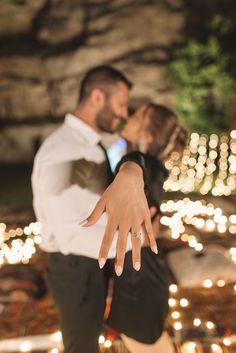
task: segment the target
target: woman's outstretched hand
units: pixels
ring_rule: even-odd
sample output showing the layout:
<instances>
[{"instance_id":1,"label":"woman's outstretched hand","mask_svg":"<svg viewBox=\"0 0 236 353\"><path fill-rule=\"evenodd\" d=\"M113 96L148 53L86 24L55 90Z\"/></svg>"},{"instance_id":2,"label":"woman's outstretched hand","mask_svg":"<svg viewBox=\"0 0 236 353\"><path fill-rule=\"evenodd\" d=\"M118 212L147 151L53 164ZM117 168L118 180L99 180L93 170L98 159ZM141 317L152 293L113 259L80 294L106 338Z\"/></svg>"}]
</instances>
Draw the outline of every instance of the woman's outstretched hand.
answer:
<instances>
[{"instance_id":1,"label":"woman's outstretched hand","mask_svg":"<svg viewBox=\"0 0 236 353\"><path fill-rule=\"evenodd\" d=\"M157 253L157 247L152 227L150 213L144 189L143 173L141 167L135 163L130 161L122 164L119 171L111 185L107 188L96 205L94 209L85 222L81 223L85 228L96 223L105 211L108 219L99 254L99 265L101 269L104 265L116 231L118 231L115 271L118 276L122 275L127 242L127 237L131 235L132 247L132 255L133 267L139 271L141 264L141 259L140 255L141 249L141 232L149 240L149 244L153 252Z\"/></svg>"}]
</instances>

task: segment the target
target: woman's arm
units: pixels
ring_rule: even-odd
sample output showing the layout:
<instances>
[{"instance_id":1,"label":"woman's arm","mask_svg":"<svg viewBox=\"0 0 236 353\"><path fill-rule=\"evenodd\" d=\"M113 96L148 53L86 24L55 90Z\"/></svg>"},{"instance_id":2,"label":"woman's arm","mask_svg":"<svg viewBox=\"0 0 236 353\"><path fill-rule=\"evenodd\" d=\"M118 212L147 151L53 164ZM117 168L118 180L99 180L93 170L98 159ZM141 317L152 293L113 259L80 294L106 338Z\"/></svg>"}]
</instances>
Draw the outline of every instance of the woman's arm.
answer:
<instances>
[{"instance_id":1,"label":"woman's arm","mask_svg":"<svg viewBox=\"0 0 236 353\"><path fill-rule=\"evenodd\" d=\"M108 220L100 250L99 257L100 268L104 266L110 248L114 237L115 231L118 230L119 234L117 244L116 271L119 276L122 273L126 248L127 238L130 232L139 235L141 228L149 240L150 246L153 251L157 254L157 247L152 228L149 208L144 189L144 177L145 165L141 153L137 152L136 156L132 155L132 159L124 158L119 164L115 178L111 185L105 191L84 225L86 227L95 224L104 212L107 212ZM133 235L132 238L133 265L135 269L140 269L140 256L141 242L139 237Z\"/></svg>"}]
</instances>

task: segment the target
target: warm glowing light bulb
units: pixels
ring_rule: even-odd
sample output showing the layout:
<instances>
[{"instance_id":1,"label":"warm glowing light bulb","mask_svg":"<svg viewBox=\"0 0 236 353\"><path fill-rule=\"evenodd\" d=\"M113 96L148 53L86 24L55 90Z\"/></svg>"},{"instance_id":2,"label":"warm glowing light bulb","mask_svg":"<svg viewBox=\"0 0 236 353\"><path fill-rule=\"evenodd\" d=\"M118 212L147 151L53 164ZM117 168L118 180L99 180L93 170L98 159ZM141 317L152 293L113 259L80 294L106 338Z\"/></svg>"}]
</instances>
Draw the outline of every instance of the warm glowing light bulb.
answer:
<instances>
[{"instance_id":1,"label":"warm glowing light bulb","mask_svg":"<svg viewBox=\"0 0 236 353\"><path fill-rule=\"evenodd\" d=\"M232 130L230 133L230 137L233 139L236 139L236 130Z\"/></svg>"},{"instance_id":2,"label":"warm glowing light bulb","mask_svg":"<svg viewBox=\"0 0 236 353\"><path fill-rule=\"evenodd\" d=\"M224 280L218 280L217 282L217 286L222 287L224 287L226 283L225 282Z\"/></svg>"},{"instance_id":3,"label":"warm glowing light bulb","mask_svg":"<svg viewBox=\"0 0 236 353\"><path fill-rule=\"evenodd\" d=\"M219 224L217 227L217 229L219 233L223 233L226 232L227 228L224 224Z\"/></svg>"},{"instance_id":4,"label":"warm glowing light bulb","mask_svg":"<svg viewBox=\"0 0 236 353\"><path fill-rule=\"evenodd\" d=\"M28 226L24 228L24 232L26 235L30 235L31 233L31 231L30 226L29 228Z\"/></svg>"},{"instance_id":5,"label":"warm glowing light bulb","mask_svg":"<svg viewBox=\"0 0 236 353\"><path fill-rule=\"evenodd\" d=\"M236 214L235 216L234 214L230 216L229 219L231 223L236 224Z\"/></svg>"},{"instance_id":6,"label":"warm glowing light bulb","mask_svg":"<svg viewBox=\"0 0 236 353\"><path fill-rule=\"evenodd\" d=\"M222 353L223 352L221 348L218 344L213 343L212 345L211 343L211 348L212 352L218 353Z\"/></svg>"},{"instance_id":7,"label":"warm glowing light bulb","mask_svg":"<svg viewBox=\"0 0 236 353\"><path fill-rule=\"evenodd\" d=\"M98 342L99 340L99 344L104 344L105 340L105 337L102 335L100 335L99 338Z\"/></svg>"},{"instance_id":8,"label":"warm glowing light bulb","mask_svg":"<svg viewBox=\"0 0 236 353\"><path fill-rule=\"evenodd\" d=\"M112 346L112 342L110 340L106 340L104 343L104 347L109 348Z\"/></svg>"},{"instance_id":9,"label":"warm glowing light bulb","mask_svg":"<svg viewBox=\"0 0 236 353\"><path fill-rule=\"evenodd\" d=\"M189 342L188 345L189 350L195 352L196 347L196 343L194 342Z\"/></svg>"},{"instance_id":10,"label":"warm glowing light bulb","mask_svg":"<svg viewBox=\"0 0 236 353\"><path fill-rule=\"evenodd\" d=\"M195 250L198 251L202 251L203 249L203 244L201 243L197 243L195 247Z\"/></svg>"},{"instance_id":11,"label":"warm glowing light bulb","mask_svg":"<svg viewBox=\"0 0 236 353\"><path fill-rule=\"evenodd\" d=\"M206 327L210 330L214 329L215 325L213 322L209 321L206 323Z\"/></svg>"},{"instance_id":12,"label":"warm glowing light bulb","mask_svg":"<svg viewBox=\"0 0 236 353\"><path fill-rule=\"evenodd\" d=\"M20 346L20 351L23 352L27 352L31 350L32 346L30 342L28 341L23 341Z\"/></svg>"},{"instance_id":13,"label":"warm glowing light bulb","mask_svg":"<svg viewBox=\"0 0 236 353\"><path fill-rule=\"evenodd\" d=\"M176 293L178 290L178 289L177 285L173 284L172 283L169 287L169 291L172 293Z\"/></svg>"},{"instance_id":14,"label":"warm glowing light bulb","mask_svg":"<svg viewBox=\"0 0 236 353\"><path fill-rule=\"evenodd\" d=\"M174 325L174 329L177 330L181 330L182 328L182 323L180 322L175 322Z\"/></svg>"},{"instance_id":15,"label":"warm glowing light bulb","mask_svg":"<svg viewBox=\"0 0 236 353\"><path fill-rule=\"evenodd\" d=\"M34 240L35 244L41 244L42 242L42 237L40 235L36 235L35 237L34 235Z\"/></svg>"},{"instance_id":16,"label":"warm glowing light bulb","mask_svg":"<svg viewBox=\"0 0 236 353\"><path fill-rule=\"evenodd\" d=\"M180 306L183 307L187 307L189 305L189 301L185 298L181 298L180 301Z\"/></svg>"},{"instance_id":17,"label":"warm glowing light bulb","mask_svg":"<svg viewBox=\"0 0 236 353\"><path fill-rule=\"evenodd\" d=\"M227 338L224 338L223 340L223 344L226 346L230 346L231 344L231 340Z\"/></svg>"},{"instance_id":18,"label":"warm glowing light bulb","mask_svg":"<svg viewBox=\"0 0 236 353\"><path fill-rule=\"evenodd\" d=\"M195 318L193 321L194 326L198 327L199 326L201 325L201 320L199 318Z\"/></svg>"},{"instance_id":19,"label":"warm glowing light bulb","mask_svg":"<svg viewBox=\"0 0 236 353\"><path fill-rule=\"evenodd\" d=\"M176 306L177 302L176 299L172 298L169 298L168 303L170 307L172 307Z\"/></svg>"},{"instance_id":20,"label":"warm glowing light bulb","mask_svg":"<svg viewBox=\"0 0 236 353\"><path fill-rule=\"evenodd\" d=\"M58 331L56 332L51 335L52 340L58 342L62 340L62 335L61 331Z\"/></svg>"},{"instance_id":21,"label":"warm glowing light bulb","mask_svg":"<svg viewBox=\"0 0 236 353\"><path fill-rule=\"evenodd\" d=\"M215 224L213 220L210 219L206 221L205 226L208 231L213 231L215 228Z\"/></svg>"},{"instance_id":22,"label":"warm glowing light bulb","mask_svg":"<svg viewBox=\"0 0 236 353\"><path fill-rule=\"evenodd\" d=\"M213 286L213 282L209 279L205 279L207 280L204 280L203 285L205 288L211 288Z\"/></svg>"},{"instance_id":23,"label":"warm glowing light bulb","mask_svg":"<svg viewBox=\"0 0 236 353\"><path fill-rule=\"evenodd\" d=\"M171 315L173 319L176 319L180 318L180 313L177 311L173 311Z\"/></svg>"},{"instance_id":24,"label":"warm glowing light bulb","mask_svg":"<svg viewBox=\"0 0 236 353\"><path fill-rule=\"evenodd\" d=\"M187 234L183 234L181 235L181 239L183 242L187 242L189 237Z\"/></svg>"},{"instance_id":25,"label":"warm glowing light bulb","mask_svg":"<svg viewBox=\"0 0 236 353\"><path fill-rule=\"evenodd\" d=\"M52 348L50 351L50 353L59 353L59 349L55 347L56 348Z\"/></svg>"}]
</instances>

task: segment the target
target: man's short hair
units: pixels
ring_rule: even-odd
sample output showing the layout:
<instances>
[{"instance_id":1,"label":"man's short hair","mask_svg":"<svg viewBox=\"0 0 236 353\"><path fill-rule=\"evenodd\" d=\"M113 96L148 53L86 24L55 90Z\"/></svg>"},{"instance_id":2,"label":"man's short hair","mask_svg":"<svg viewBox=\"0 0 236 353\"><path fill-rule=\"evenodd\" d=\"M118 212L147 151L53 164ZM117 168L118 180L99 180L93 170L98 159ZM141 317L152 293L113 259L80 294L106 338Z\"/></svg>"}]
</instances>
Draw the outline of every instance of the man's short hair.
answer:
<instances>
[{"instance_id":1,"label":"man's short hair","mask_svg":"<svg viewBox=\"0 0 236 353\"><path fill-rule=\"evenodd\" d=\"M121 72L110 66L102 65L103 66L98 66L88 71L82 81L80 87L79 102L86 101L94 88L99 88L105 92L108 96L112 88L119 82L123 83L130 89L132 88L132 84Z\"/></svg>"}]
</instances>

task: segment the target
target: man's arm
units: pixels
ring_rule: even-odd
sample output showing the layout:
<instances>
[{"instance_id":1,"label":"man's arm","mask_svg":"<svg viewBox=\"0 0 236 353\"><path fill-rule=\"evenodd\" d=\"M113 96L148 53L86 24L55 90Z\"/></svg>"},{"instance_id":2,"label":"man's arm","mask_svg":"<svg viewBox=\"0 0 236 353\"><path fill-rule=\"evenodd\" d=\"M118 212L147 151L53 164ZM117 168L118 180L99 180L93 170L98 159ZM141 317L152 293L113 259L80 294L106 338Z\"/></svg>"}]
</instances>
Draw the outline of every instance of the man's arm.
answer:
<instances>
[{"instance_id":1,"label":"man's arm","mask_svg":"<svg viewBox=\"0 0 236 353\"><path fill-rule=\"evenodd\" d=\"M153 252L157 253L157 247L152 228L149 208L144 190L143 169L134 161L129 160L121 164L118 172L112 184L105 191L92 212L83 225L85 227L95 224L105 211L107 214L108 220L100 250L99 257L99 264L102 269L106 261L108 253L112 243L116 229L119 233L117 243L116 265L115 269L118 276L122 274L126 249L127 238L130 231L132 239L133 265L136 270L139 270L141 263L140 256L141 242L138 234L142 230L149 240L150 246Z\"/></svg>"}]
</instances>

